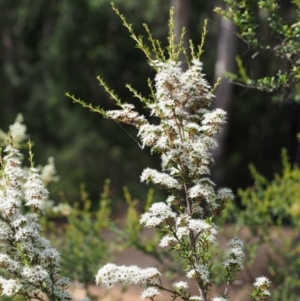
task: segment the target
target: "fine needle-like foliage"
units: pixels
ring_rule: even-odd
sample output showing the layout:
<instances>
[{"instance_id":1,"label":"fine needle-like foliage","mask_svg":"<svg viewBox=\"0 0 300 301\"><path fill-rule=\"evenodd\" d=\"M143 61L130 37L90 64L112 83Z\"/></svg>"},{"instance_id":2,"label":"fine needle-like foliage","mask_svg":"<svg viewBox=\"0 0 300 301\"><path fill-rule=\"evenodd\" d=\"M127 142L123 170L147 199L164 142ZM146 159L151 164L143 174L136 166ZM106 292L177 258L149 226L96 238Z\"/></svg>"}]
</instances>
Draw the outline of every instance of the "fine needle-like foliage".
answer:
<instances>
[{"instance_id":1,"label":"fine needle-like foliage","mask_svg":"<svg viewBox=\"0 0 300 301\"><path fill-rule=\"evenodd\" d=\"M99 264L113 258L112 254L116 247L117 243L104 238L107 229L111 226L109 201L108 197L109 193L109 179L105 183L98 208L91 210L91 203L83 184L80 190L81 199L71 207L63 197L63 192L61 192L61 202L55 205L53 201L49 199L48 193L43 195L43 199L40 199L40 203L43 208L43 212L21 206L21 212L30 212L35 211L37 219L36 222L41 224L36 226L41 228L40 235L46 234L48 237L51 232L50 240L52 244L59 249L61 260L57 260L56 274L55 278L59 280L59 276L58 272L60 271L62 276L66 276L72 281L79 281L84 287L87 295L93 300L97 300L95 296L88 290L88 286L94 282L94 275ZM0 146L5 147L10 140L13 141L13 146L16 153L26 146L25 142L29 135L22 115L18 114L17 118L13 124L9 126L9 133L7 134L0 129ZM37 183L33 186L37 189L39 185L47 187L52 183L59 180L54 163L54 159L50 157L47 164L43 166L37 166L36 173L40 172L40 179L43 183ZM24 290L19 293L15 290L16 296L11 296L3 286L2 291L1 301L7 301L12 300L17 301L24 300L28 300L30 294ZM1 262L0 269L0 277L11 281L6 282L2 282L2 285L12 284L17 274L11 273L11 268L3 262ZM51 295L46 293L45 286L41 289L38 281L35 288L31 292L31 301L35 298L39 300L50 300ZM31 169L24 165L19 167L24 176L19 178L21 187L25 184L24 180L31 175ZM56 300L65 300L63 295ZM30 162L32 162L33 153L29 153L31 157ZM46 272L50 266L44 266ZM39 198L38 192L36 189L36 197ZM120 230L120 235L125 234ZM0 252L6 252L4 248ZM125 245L126 239L123 239L124 243ZM20 155L21 162L23 157ZM45 213L40 216L39 213ZM65 295L71 298L69 294ZM135 235L139 235L138 231ZM0 187L5 189L5 186Z\"/></svg>"},{"instance_id":2,"label":"fine needle-like foliage","mask_svg":"<svg viewBox=\"0 0 300 301\"><path fill-rule=\"evenodd\" d=\"M280 1L276 0L264 0L260 1L240 0L224 0L229 8L225 10L219 7L214 10L224 17L232 21L237 27L237 36L245 42L252 54L252 60L259 56L268 54L269 65L271 66L276 63L275 73L259 78L254 78L244 66L242 57L237 57L238 74L228 74L229 77L237 83L243 86L271 92L277 90L276 100L287 100L300 101L300 58L299 54L300 38L300 0L295 0L285 1L292 5L295 11L295 15L289 20L284 19L280 11ZM270 32L271 40L265 38L265 31Z\"/></svg>"},{"instance_id":3,"label":"fine needle-like foliage","mask_svg":"<svg viewBox=\"0 0 300 301\"><path fill-rule=\"evenodd\" d=\"M246 237L244 234L245 244L245 257L247 258L245 266L249 278L253 278L251 271L255 272L252 267L254 261L258 256L257 250L264 245L267 256L266 264L272 281L273 294L272 295L272 301L295 301L299 300L300 286L300 263L299 259L300 251L300 242L299 238L300 224L299 216L300 210L300 205L299 201L300 193L299 187L300 179L300 170L299 166L291 164L286 150L282 150L282 172L275 174L273 178L269 180L259 173L253 165L249 166L253 180L253 185L243 190L238 191L243 209L233 203L226 207L222 213L224 218L234 223L237 233L245 232L245 225L249 231Z\"/></svg>"},{"instance_id":4,"label":"fine needle-like foliage","mask_svg":"<svg viewBox=\"0 0 300 301\"><path fill-rule=\"evenodd\" d=\"M214 267L216 235L218 231L215 221L227 202L233 199L232 191L227 188L217 189L210 177L210 167L213 162L211 151L218 145L215 138L226 118L226 113L220 109L211 110L210 106L213 99L213 90L204 77L200 60L205 36L204 32L201 45L196 49L190 41L190 57L182 45L184 31L178 44L175 43L173 9L170 14L168 44L167 49L162 49L160 42L153 37L146 25L150 48L141 37L136 36L131 26L114 5L113 8L120 17L136 43L137 47L145 53L149 63L156 71L154 82L148 81L151 93L149 97L144 97L129 85L127 86L134 96L138 98L149 111L156 123L150 123L146 117L135 110L134 105L122 102L116 94L106 84L102 78L98 77L99 82L114 100L120 109L116 110L106 111L99 107L95 108L74 96L67 94L75 102L117 122L130 124L137 127L142 149L146 146L161 156L162 170L147 168L142 172L141 182L152 182L167 190L169 195L166 201L153 203L140 219L140 224L158 229L163 234L158 246L177 252L177 259L182 262L187 278L196 281L199 293L192 297L186 281L175 282L170 288L164 285L161 272L155 267L141 268L134 266L118 266L112 263L104 265L96 274L96 283L109 290L118 283L125 286L138 284L146 286L140 297L152 300L163 291L169 293L173 299L180 298L184 300L204 300L223 301L228 300L228 286L233 282L235 273L243 267L243 242L237 237L229 242L225 260L223 264L224 290L217 296L211 296L209 289L214 283ZM263 300L269 296L270 281L264 277L259 277L254 284L254 289L250 295L251 300ZM188 69L184 72L178 57L181 52L185 53Z\"/></svg>"},{"instance_id":5,"label":"fine needle-like foliage","mask_svg":"<svg viewBox=\"0 0 300 301\"><path fill-rule=\"evenodd\" d=\"M40 227L38 220L38 215L43 213L45 202L49 193L45 188L38 170L33 163L33 155L31 151L31 144L29 144L29 150L31 169L26 175L21 165L22 161L22 154L11 144L4 149L5 156L0 161L0 262L0 266L9 273L8 278L0 277L1 296L13 297L20 294L24 300L40 300L63 301L72 300L71 295L65 290L68 285L68 280L59 276L60 267L59 263L60 259L59 253L50 245L49 241L39 235Z\"/></svg>"}]
</instances>

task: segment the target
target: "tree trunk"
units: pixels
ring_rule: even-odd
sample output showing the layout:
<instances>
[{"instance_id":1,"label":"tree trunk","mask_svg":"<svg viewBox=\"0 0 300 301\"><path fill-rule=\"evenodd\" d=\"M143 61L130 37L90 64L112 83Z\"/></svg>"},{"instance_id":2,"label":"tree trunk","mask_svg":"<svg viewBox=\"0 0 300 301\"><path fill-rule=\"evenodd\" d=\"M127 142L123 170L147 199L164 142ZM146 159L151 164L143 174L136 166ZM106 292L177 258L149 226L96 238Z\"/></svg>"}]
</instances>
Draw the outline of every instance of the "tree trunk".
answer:
<instances>
[{"instance_id":1,"label":"tree trunk","mask_svg":"<svg viewBox=\"0 0 300 301\"><path fill-rule=\"evenodd\" d=\"M188 34L189 30L190 10L190 0L171 0L171 6L174 7L175 12L174 13L174 27L175 41L178 45L180 38L183 27L184 29L185 27L187 32L184 38L184 41L183 46L187 48L188 48L189 44L189 36ZM183 53L180 53L179 59L182 63L182 67L185 71L187 67Z\"/></svg>"},{"instance_id":2,"label":"tree trunk","mask_svg":"<svg viewBox=\"0 0 300 301\"><path fill-rule=\"evenodd\" d=\"M217 88L215 92L215 99L212 105L216 108L221 108L227 112L229 119L233 87L231 83L225 78L224 74L226 71L230 72L234 71L237 41L236 40L235 31L236 29L234 24L230 21L224 18L220 18L220 26L218 42L217 49L217 58L215 66L215 81L219 78L221 78L221 84ZM224 152L225 146L225 139L227 135L228 129L228 125L227 123L223 125L223 128L217 139L218 141L219 147L215 149L214 154L215 166L213 172L213 177L216 183L221 183L223 175L223 171L221 166L221 162L222 156Z\"/></svg>"}]
</instances>

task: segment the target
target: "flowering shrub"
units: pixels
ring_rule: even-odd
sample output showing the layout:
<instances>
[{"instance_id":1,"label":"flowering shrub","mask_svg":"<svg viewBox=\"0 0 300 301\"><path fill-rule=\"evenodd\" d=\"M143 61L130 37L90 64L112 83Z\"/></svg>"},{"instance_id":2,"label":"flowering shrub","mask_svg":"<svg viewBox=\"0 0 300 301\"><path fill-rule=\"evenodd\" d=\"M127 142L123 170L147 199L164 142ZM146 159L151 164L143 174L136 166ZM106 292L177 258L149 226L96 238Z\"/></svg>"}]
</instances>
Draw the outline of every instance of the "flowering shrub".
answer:
<instances>
[{"instance_id":1,"label":"flowering shrub","mask_svg":"<svg viewBox=\"0 0 300 301\"><path fill-rule=\"evenodd\" d=\"M109 202L109 181L106 181L99 202L99 209L90 211L91 202L88 198L88 195L83 186L80 190L81 199L71 207L66 200L62 200L56 205L52 200L48 199L48 193L42 201L44 215L40 215L38 221L41 225L41 233L51 233L50 239L55 247L58 247L62 258L60 261L60 270L62 275L65 275L73 281L78 281L83 285L88 296L93 300L95 298L88 289L88 285L94 282L94 275L97 270L97 265L105 260L113 258L112 253L116 248L115 243L109 242L102 237L102 233L111 226ZM20 113L13 124L9 126L9 133L0 130L0 146L5 146L10 139L12 140L16 151L26 146L25 140L29 137L22 115ZM41 179L46 188L50 184L59 180L54 163L54 159L51 156L45 166L38 166ZM30 174L30 170L25 166L21 166L25 178ZM4 277L8 276L8 272L2 269L0 271L0 275ZM57 225L57 218L63 218L66 222L60 222L59 227ZM3 300L12 300L8 298ZM61 242L63 237L63 244Z\"/></svg>"},{"instance_id":2,"label":"flowering shrub","mask_svg":"<svg viewBox=\"0 0 300 301\"><path fill-rule=\"evenodd\" d=\"M0 237L0 263L1 267L8 271L11 276L9 280L0 276L1 292L3 296L13 297L18 294L23 296L25 300L35 299L44 301L43 296L47 296L51 300L70 300L73 298L65 290L68 285L68 280L59 276L59 263L60 257L58 252L50 245L49 241L39 235L38 214L42 213L44 209L44 205L43 201L47 198L48 193L45 188L38 170L33 166L32 153L30 152L31 167L28 175L25 174L21 166L21 153L10 144L5 150L6 154L1 161L0 184L0 224L1 228Z\"/></svg>"},{"instance_id":3,"label":"flowering shrub","mask_svg":"<svg viewBox=\"0 0 300 301\"><path fill-rule=\"evenodd\" d=\"M216 241L217 227L215 223L216 218L224 208L227 202L234 198L230 189L226 188L217 189L209 176L212 159L211 151L217 146L216 137L226 119L226 114L222 109L209 110L213 97L213 90L204 78L200 59L204 38L197 51L191 42L191 59L188 58L187 50L183 47L181 41L178 46L174 41L172 11L169 24L170 30L166 55L159 42L153 38L147 26L145 26L153 49L145 45L142 38L135 35L132 28L118 10L114 8L140 49L144 52L150 64L157 72L153 83L148 81L151 92L150 98L145 98L129 85L127 86L149 111L152 119L156 118L156 123L150 123L147 118L136 111L134 105L122 102L118 97L105 83L102 78L98 77L99 82L116 102L120 109L108 111L93 106L69 94L74 101L117 122L122 122L136 126L143 147L150 147L151 151L160 154L162 163L162 171L147 168L142 172L141 181L154 183L167 190L169 195L166 201L152 204L147 212L141 216L140 223L148 227L155 227L163 234L159 244L161 247L176 251L178 259L182 261L187 278L196 281L199 291L199 295L193 296L188 292L188 282L176 282L170 289L162 283L162 275L158 269L151 267L142 269L136 266L120 266L110 263L103 266L96 275L96 283L109 290L118 283L124 285L143 284L145 288L140 297L152 300L163 291L169 292L174 299L179 297L185 300L209 300L209 288L214 284L214 261L215 255L212 250ZM223 273L225 288L221 294L212 298L213 301L223 301L229 298L227 291L229 284L233 282L235 273L243 267L243 242L238 238L234 238L228 244L227 257L223 265ZM270 283L267 278L261 277L254 282L254 289L251 294L251 300L263 300L270 295L268 290ZM181 68L178 58L181 51L186 55L188 69L184 72Z\"/></svg>"},{"instance_id":4,"label":"flowering shrub","mask_svg":"<svg viewBox=\"0 0 300 301\"><path fill-rule=\"evenodd\" d=\"M242 269L244 260L243 243L238 237L229 241L222 272L225 288L218 296L210 296L209 289L214 283L215 271L214 267L216 235L218 231L215 221L229 201L233 199L233 195L229 188L217 189L209 176L212 159L211 152L217 145L215 138L225 120L226 114L222 109L209 110L213 97L213 90L204 78L200 59L204 38L197 51L191 42L191 60L181 43L175 45L174 26L171 12L169 42L167 53L160 47L160 42L154 39L146 26L152 46L152 51L145 45L141 37L137 37L122 15L114 8L121 18L139 47L146 55L150 64L157 72L154 85L149 79L151 98L145 98L130 86L128 87L142 102L157 122L151 124L147 118L135 111L133 104L123 103L107 86L99 76L99 81L121 109L106 112L100 108L95 108L74 97L69 95L73 100L113 120L130 124L136 127L143 146L150 147L151 151L160 154L162 161L162 171L146 168L141 175L142 182L152 182L166 189L169 195L165 202L153 203L140 219L140 224L158 229L162 235L158 246L175 251L182 264L187 278L196 281L199 293L192 296L187 281L175 282L170 288L163 284L161 271L154 267L142 268L135 266L119 266L109 263L100 268L96 276L96 283L109 290L117 284L128 285L140 284L145 286L141 296L152 300L164 291L170 293L173 299L179 297L184 300L199 300L228 301L228 286L233 282L235 273ZM60 276L60 255L46 239L40 236L38 215L43 213L48 194L38 169L34 167L32 151L29 143L30 165L29 173L25 173L21 165L22 157L11 141L1 157L0 186L0 266L9 273L7 277L0 277L1 295L11 297L21 295L24 300L39 300L62 301L72 300L72 296L66 291L68 280ZM254 288L250 296L251 301L264 300L270 296L270 281L264 277L258 277L254 283ZM178 58L181 51L186 55L188 69L184 72L181 68Z\"/></svg>"},{"instance_id":5,"label":"flowering shrub","mask_svg":"<svg viewBox=\"0 0 300 301\"><path fill-rule=\"evenodd\" d=\"M14 142L14 147L18 148L24 144L24 142L28 137L27 132L26 134L27 129L26 125L23 123L24 119L22 114L18 114L15 121L12 125L9 126L9 134L7 134L2 130L0 128L0 146L6 145L9 140L9 136L11 136L11 137Z\"/></svg>"},{"instance_id":6,"label":"flowering shrub","mask_svg":"<svg viewBox=\"0 0 300 301\"><path fill-rule=\"evenodd\" d=\"M235 230L239 233L243 232L246 226L250 233L244 238L246 242L244 252L247 259L245 266L248 271L249 278L253 278L250 270L257 255L257 251L262 245L266 245L268 274L270 274L273 289L272 300L277 301L283 300L290 301L294 301L299 300L300 284L300 263L298 259L300 254L300 245L299 236L300 226L299 217L300 209L299 200L300 192L299 188L300 176L300 170L299 166L291 164L287 155L287 150L282 150L282 173L274 175L273 179L269 180L259 173L254 166L250 166L251 174L253 178L253 185L243 190L237 191L240 197L243 210L233 203L226 207L222 213L225 223L229 220L235 224ZM282 225L293 226L288 228Z\"/></svg>"}]
</instances>

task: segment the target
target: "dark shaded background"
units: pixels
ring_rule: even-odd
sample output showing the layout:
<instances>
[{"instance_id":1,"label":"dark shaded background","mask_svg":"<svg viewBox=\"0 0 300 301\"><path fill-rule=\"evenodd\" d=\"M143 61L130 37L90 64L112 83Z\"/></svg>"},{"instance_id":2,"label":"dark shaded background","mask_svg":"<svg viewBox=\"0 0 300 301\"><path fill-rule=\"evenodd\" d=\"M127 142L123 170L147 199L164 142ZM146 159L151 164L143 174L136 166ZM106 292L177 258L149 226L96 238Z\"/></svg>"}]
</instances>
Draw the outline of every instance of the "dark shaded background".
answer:
<instances>
[{"instance_id":1,"label":"dark shaded background","mask_svg":"<svg viewBox=\"0 0 300 301\"><path fill-rule=\"evenodd\" d=\"M105 179L110 178L112 182L112 192L116 199L121 199L123 185L128 185L135 196L143 199L148 188L139 182L140 172L146 167L159 167L159 158L150 155L148 150L141 151L136 142L129 135L136 136L135 130L122 124L123 130L115 123L72 103L64 94L68 91L90 103L109 109L114 108L114 104L97 84L96 76L101 75L123 100L136 102L125 88L127 82L145 94L149 93L146 82L147 77L153 78L154 72L147 64L143 54L136 49L121 21L111 8L109 0L22 0L0 0L0 83L0 128L6 131L19 112L23 114L31 138L34 142L35 162L45 164L49 156L54 156L61 181L51 187L52 198L58 200L58 191L64 191L66 197L72 202L78 198L80 184L84 182L93 200L97 200ZM248 164L253 162L259 171L268 177L281 170L280 151L282 147L287 148L292 161L299 162L297 135L300 125L299 120L300 108L297 102L275 103L269 94L234 86L229 109L229 126L225 141L222 145L222 163L217 167L223 170L219 183L234 189L251 185ZM215 64L217 57L216 51L220 29L220 19L213 11L214 6L223 4L219 1L191 1L188 28L188 34L195 44L199 43L204 19L208 17L208 35L203 56L204 70L210 83L213 83ZM116 0L116 5L139 34L144 32L142 23L148 23L154 36L166 42L168 14L171 2L162 0ZM274 60L267 54L252 59L245 43L237 38L237 51L246 61L246 66L254 77L276 73L282 63ZM293 17L293 7L286 1L281 1L283 14L287 20ZM261 35L264 40L271 39L262 21ZM157 192L157 197L162 197L161 193Z\"/></svg>"}]
</instances>

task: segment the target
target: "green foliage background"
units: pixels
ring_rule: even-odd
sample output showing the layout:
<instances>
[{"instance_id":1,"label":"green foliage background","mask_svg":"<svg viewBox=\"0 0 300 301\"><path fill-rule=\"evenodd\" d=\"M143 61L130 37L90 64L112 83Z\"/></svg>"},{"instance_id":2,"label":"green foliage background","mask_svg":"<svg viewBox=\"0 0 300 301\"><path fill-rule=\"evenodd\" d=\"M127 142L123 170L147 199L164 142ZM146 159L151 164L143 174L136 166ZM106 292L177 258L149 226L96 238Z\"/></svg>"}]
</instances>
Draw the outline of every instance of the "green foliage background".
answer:
<instances>
[{"instance_id":1,"label":"green foliage background","mask_svg":"<svg viewBox=\"0 0 300 301\"><path fill-rule=\"evenodd\" d=\"M234 203L229 203L224 212L221 220L234 224L236 234L240 235L244 231L246 226L249 231L247 236L244 240L245 244L245 252L246 256L245 267L249 278L249 282L253 282L254 278L250 270L258 254L257 250L263 246L266 247L266 256L269 277L272 282L272 301L278 301L282 300L295 301L299 299L300 285L300 263L299 259L300 249L300 242L299 238L300 224L299 220L300 208L299 199L300 169L298 165L292 165L287 155L286 150L282 150L281 160L282 162L282 169L280 173L275 174L271 180L266 179L252 164L250 168L251 175L254 181L253 185L245 189L239 189L238 194L241 199L242 209Z\"/></svg>"},{"instance_id":2,"label":"green foliage background","mask_svg":"<svg viewBox=\"0 0 300 301\"><path fill-rule=\"evenodd\" d=\"M127 100L129 93L125 88L125 83L131 83L133 87L147 95L146 78L155 76L153 70L145 64L143 54L133 50L134 42L129 39L126 30L112 10L108 0L67 0L41 1L27 0L22 1L0 0L0 9L2 13L0 23L0 65L0 128L5 129L11 124L19 112L23 113L32 140L40 147L35 148L37 162L45 162L50 155L54 157L61 181L51 188L54 196L63 189L68 199L75 201L78 196L78 187L84 181L93 202L96 202L104 180L109 177L112 181L112 193L118 196L122 194L122 185L128 185L138 197L144 195L145 186L137 184L142 169L147 166L155 167L159 164L157 158L141 151L136 142L127 135L135 136L134 130L129 127L122 129L115 123L101 118L73 104L63 95L68 91L95 105L100 105L106 109L114 108L114 104L97 84L96 76L101 75L120 97ZM271 95L246 90L236 85L229 115L229 130L224 153L224 165L226 177L221 184L235 188L247 185L251 181L246 167L250 161L260 167L263 174L270 176L281 167L277 155L282 147L286 147L293 162L299 161L298 146L295 136L299 129L300 107L296 102L274 105ZM114 3L133 25L137 34L143 32L142 22L148 23L155 37L165 39L170 1L158 0L140 1L136 0L122 1L118 0ZM204 17L209 19L208 26L209 31L203 56L204 70L212 84L213 78L219 20L213 9L219 2L202 1L192 1L189 35L197 45L200 40ZM257 56L254 61L247 49L248 45L239 39L239 52L251 71L261 76L275 71L279 63L264 56ZM292 6L284 1L279 1L282 5L280 11L287 19L293 12ZM270 33L266 32L264 38L269 39Z\"/></svg>"}]
</instances>

